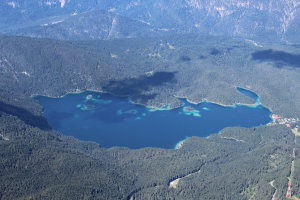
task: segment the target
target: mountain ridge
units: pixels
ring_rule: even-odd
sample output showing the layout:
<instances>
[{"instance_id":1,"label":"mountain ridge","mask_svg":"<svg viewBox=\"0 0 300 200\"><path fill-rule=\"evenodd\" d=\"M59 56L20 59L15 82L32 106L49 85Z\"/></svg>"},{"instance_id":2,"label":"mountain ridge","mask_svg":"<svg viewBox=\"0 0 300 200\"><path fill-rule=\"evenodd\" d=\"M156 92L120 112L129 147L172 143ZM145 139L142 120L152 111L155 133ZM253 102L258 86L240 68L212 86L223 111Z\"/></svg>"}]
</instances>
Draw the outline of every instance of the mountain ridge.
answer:
<instances>
[{"instance_id":1,"label":"mountain ridge","mask_svg":"<svg viewBox=\"0 0 300 200\"><path fill-rule=\"evenodd\" d=\"M300 42L300 40L297 34L300 29L299 19L300 19L300 0L290 0L286 1L282 0L255 1L245 0L223 1L183 0L174 2L169 0L160 1L156 0L150 2L138 0L114 1L95 0L83 3L74 0L64 1L53 0L36 2L32 1L21 2L20 0L1 2L0 14L2 27L6 24L12 26L18 26L17 23L27 23L39 20L43 18L57 16L64 14L70 15L76 13L82 13L93 10L102 10L109 13L123 16L152 26L156 32L162 31L174 33L187 33L191 32L208 34L234 36L261 41L284 42Z\"/></svg>"},{"instance_id":2,"label":"mountain ridge","mask_svg":"<svg viewBox=\"0 0 300 200\"><path fill-rule=\"evenodd\" d=\"M142 22L135 20L126 17L101 10L93 10L78 14L77 13L67 16L55 17L57 18L53 20L49 19L47 23L17 29L8 31L7 34L20 35L33 37L38 38L49 38L65 40L76 40L99 39L105 40L109 39L128 38L138 37L143 36L143 37L155 35L159 35L155 32L154 27Z\"/></svg>"}]
</instances>

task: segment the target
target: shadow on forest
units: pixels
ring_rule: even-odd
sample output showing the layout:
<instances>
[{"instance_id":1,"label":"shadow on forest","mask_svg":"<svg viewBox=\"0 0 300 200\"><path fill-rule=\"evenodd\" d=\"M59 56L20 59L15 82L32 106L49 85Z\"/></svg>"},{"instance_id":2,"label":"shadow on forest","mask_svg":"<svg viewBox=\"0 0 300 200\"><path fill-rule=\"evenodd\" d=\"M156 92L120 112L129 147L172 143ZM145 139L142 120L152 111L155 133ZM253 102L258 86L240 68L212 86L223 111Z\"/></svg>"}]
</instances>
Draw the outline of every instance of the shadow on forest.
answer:
<instances>
[{"instance_id":1,"label":"shadow on forest","mask_svg":"<svg viewBox=\"0 0 300 200\"><path fill-rule=\"evenodd\" d=\"M45 118L41 116L36 116L34 115L30 112L22 108L17 107L12 105L6 104L2 102L0 102L0 111L8 114L13 115L19 118L27 124L32 126L40 128L42 130L51 130L51 128Z\"/></svg>"},{"instance_id":2,"label":"shadow on forest","mask_svg":"<svg viewBox=\"0 0 300 200\"><path fill-rule=\"evenodd\" d=\"M137 100L142 103L147 103L148 100L153 99L158 95L156 94L146 94L144 93L149 91L154 87L159 87L164 85L168 83L174 83L176 82L175 77L176 72L157 72L149 76L144 75L136 78L130 78L122 80L113 80L109 81L109 83L103 87L103 90L109 93L120 96L124 96L131 97L132 100Z\"/></svg>"},{"instance_id":3,"label":"shadow on forest","mask_svg":"<svg viewBox=\"0 0 300 200\"><path fill-rule=\"evenodd\" d=\"M189 56L184 55L180 57L179 60L181 62L188 62L192 60Z\"/></svg>"},{"instance_id":4,"label":"shadow on forest","mask_svg":"<svg viewBox=\"0 0 300 200\"><path fill-rule=\"evenodd\" d=\"M267 61L273 61L276 67L281 68L284 66L291 66L295 68L300 68L300 54L292 54L282 51L273 51L272 49L268 49L270 50L258 51L252 54L252 58L253 60L257 60L262 62Z\"/></svg>"},{"instance_id":5,"label":"shadow on forest","mask_svg":"<svg viewBox=\"0 0 300 200\"><path fill-rule=\"evenodd\" d=\"M211 48L210 54L214 56L221 54L221 53L218 49L214 48L212 50Z\"/></svg>"}]
</instances>

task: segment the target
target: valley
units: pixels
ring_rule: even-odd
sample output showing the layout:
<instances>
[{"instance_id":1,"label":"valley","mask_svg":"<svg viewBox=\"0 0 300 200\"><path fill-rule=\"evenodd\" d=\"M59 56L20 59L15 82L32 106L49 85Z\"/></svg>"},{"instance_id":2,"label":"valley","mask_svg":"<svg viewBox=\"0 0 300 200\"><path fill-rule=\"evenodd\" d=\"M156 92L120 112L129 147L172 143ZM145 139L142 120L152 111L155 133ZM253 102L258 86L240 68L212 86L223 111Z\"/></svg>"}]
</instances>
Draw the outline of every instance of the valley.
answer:
<instances>
[{"instance_id":1,"label":"valley","mask_svg":"<svg viewBox=\"0 0 300 200\"><path fill-rule=\"evenodd\" d=\"M256 200L298 199L300 195L300 162L298 155L300 147L298 143L300 120L300 36L300 4L299 0L268 0L264 1L234 0L230 1L202 0L181 0L177 1L163 0L144 1L138 0L93 0L89 1L73 0L4 0L0 4L0 200L19 199L78 199L133 200L148 199L205 200L209 199Z\"/></svg>"}]
</instances>

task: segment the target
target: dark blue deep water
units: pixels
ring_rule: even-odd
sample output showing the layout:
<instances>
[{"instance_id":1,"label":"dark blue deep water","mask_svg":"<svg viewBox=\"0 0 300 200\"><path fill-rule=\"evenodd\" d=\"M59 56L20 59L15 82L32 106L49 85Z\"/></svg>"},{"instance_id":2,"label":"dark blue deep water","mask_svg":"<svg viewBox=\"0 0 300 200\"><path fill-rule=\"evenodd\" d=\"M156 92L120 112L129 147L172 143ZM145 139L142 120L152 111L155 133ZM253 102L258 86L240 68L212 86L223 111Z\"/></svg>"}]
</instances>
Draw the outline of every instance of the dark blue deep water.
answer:
<instances>
[{"instance_id":1,"label":"dark blue deep water","mask_svg":"<svg viewBox=\"0 0 300 200\"><path fill-rule=\"evenodd\" d=\"M184 100L184 105L180 108L169 110L165 107L158 110L153 109L143 106L132 104L127 98L117 97L107 94L87 91L79 94L69 94L61 98L52 98L41 96L35 97L44 108L44 115L53 129L59 131L65 135L73 136L81 140L94 141L100 144L101 147L123 146L131 148L151 147L174 148L177 143L187 137L194 136L206 137L213 133L217 133L224 128L236 126L245 127L254 127L266 124L271 121L270 114L270 110L258 104L251 106L236 105L234 106L223 106L207 102L203 102L197 105L189 103Z\"/></svg>"}]
</instances>

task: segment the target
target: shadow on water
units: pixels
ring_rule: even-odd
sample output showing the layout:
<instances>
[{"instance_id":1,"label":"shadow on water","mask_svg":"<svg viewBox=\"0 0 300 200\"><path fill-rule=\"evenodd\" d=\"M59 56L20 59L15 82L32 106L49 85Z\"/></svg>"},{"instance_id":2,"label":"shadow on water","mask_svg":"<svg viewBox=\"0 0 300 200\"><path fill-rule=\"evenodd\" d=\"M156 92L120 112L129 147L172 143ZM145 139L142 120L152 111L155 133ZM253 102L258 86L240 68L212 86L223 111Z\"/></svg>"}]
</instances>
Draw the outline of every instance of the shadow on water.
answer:
<instances>
[{"instance_id":1,"label":"shadow on water","mask_svg":"<svg viewBox=\"0 0 300 200\"><path fill-rule=\"evenodd\" d=\"M130 97L134 100L137 100L142 103L147 103L149 99L153 99L158 95L156 94L145 94L145 92L149 91L154 87L159 87L164 85L168 83L176 83L175 76L176 72L157 72L150 76L148 76L144 75L136 78L130 78L122 80L113 80L109 81L109 83L103 87L103 90L110 93L115 95L122 96Z\"/></svg>"},{"instance_id":2,"label":"shadow on water","mask_svg":"<svg viewBox=\"0 0 300 200\"><path fill-rule=\"evenodd\" d=\"M257 60L262 62L267 61L273 61L276 67L281 68L284 66L291 66L295 68L300 68L300 54L292 54L282 51L273 51L272 49L268 49L270 50L258 51L252 54L252 58L253 60Z\"/></svg>"},{"instance_id":3,"label":"shadow on water","mask_svg":"<svg viewBox=\"0 0 300 200\"><path fill-rule=\"evenodd\" d=\"M50 114L49 113L49 117L53 119L52 124L51 122L51 126L53 129L57 129L61 128L61 122L66 119L68 119L72 117L73 117L73 113L61 112L54 112Z\"/></svg>"},{"instance_id":4,"label":"shadow on water","mask_svg":"<svg viewBox=\"0 0 300 200\"><path fill-rule=\"evenodd\" d=\"M0 102L0 111L5 113L8 114L16 116L25 122L25 123L34 127L37 127L41 129L42 130L51 130L51 128L45 118L41 116L36 116L34 115L30 112L22 108L17 107L12 105L6 104L2 102Z\"/></svg>"}]
</instances>

